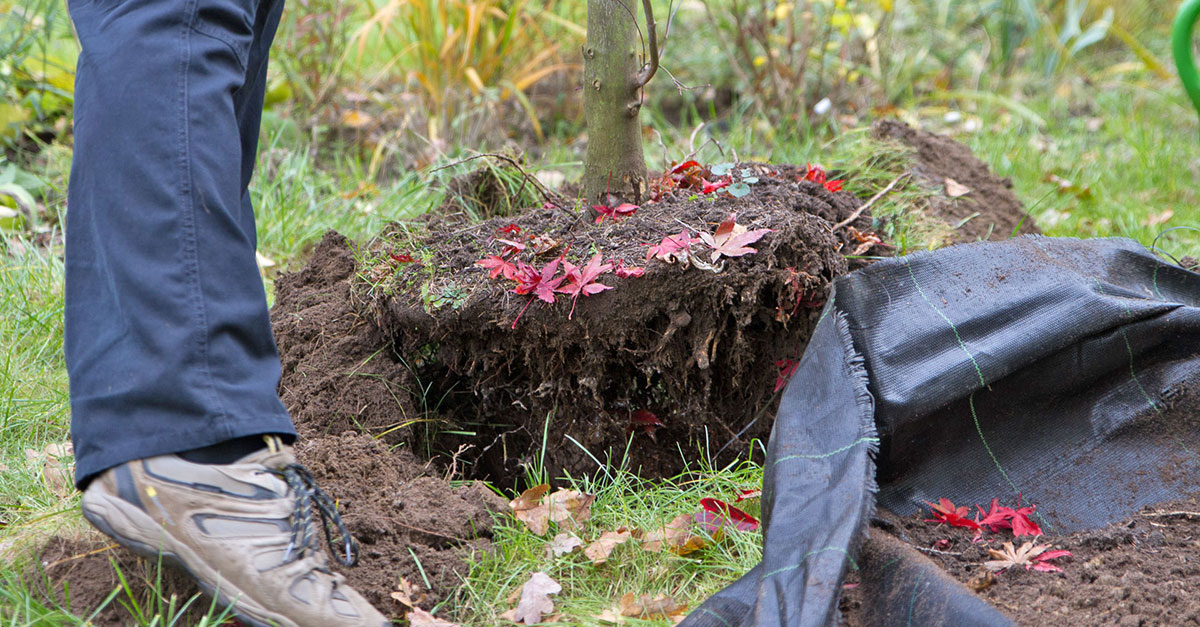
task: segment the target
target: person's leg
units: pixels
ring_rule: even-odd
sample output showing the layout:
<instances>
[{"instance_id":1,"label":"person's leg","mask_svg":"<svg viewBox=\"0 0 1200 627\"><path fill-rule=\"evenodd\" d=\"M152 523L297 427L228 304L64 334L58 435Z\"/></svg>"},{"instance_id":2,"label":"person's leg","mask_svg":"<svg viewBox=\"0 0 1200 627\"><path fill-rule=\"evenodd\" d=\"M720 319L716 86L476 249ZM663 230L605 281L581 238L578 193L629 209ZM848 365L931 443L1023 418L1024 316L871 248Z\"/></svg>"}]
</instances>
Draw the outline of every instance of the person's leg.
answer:
<instances>
[{"instance_id":1,"label":"person's leg","mask_svg":"<svg viewBox=\"0 0 1200 627\"><path fill-rule=\"evenodd\" d=\"M246 188L252 169L267 50L279 17L279 3L248 0L71 0L70 9L82 47L76 81L74 162L69 189L66 243L66 352L71 389L72 427L80 486L98 472L131 460L206 446L248 435L273 433L294 437L294 428L276 393L280 367L256 263L254 220Z\"/></svg>"},{"instance_id":2,"label":"person's leg","mask_svg":"<svg viewBox=\"0 0 1200 627\"><path fill-rule=\"evenodd\" d=\"M251 434L294 435L292 424L276 394L279 365L255 258L255 224L246 187L253 169L269 45L279 18L282 0L71 0L70 9L82 46L76 85L76 147L68 205L66 347L72 399L72 421L84 518L120 544L147 557L182 567L202 588L251 626L382 626L390 623L330 568L310 509L317 506L324 526L335 526L345 566L354 564L356 549L335 508L277 435L256 442Z\"/></svg>"}]
</instances>

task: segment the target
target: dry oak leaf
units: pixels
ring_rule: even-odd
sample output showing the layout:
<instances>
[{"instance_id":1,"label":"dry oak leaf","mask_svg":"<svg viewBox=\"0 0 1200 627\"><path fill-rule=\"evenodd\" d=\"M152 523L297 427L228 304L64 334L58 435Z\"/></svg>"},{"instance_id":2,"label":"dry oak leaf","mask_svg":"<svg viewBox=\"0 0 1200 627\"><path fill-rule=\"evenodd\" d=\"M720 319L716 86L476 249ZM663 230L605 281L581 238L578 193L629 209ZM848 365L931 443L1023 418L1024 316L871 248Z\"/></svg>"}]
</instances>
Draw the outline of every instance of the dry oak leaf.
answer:
<instances>
[{"instance_id":1,"label":"dry oak leaf","mask_svg":"<svg viewBox=\"0 0 1200 627\"><path fill-rule=\"evenodd\" d=\"M632 531L624 526L614 531L606 531L602 533L600 537L587 546L584 550L584 553L594 564L599 565L605 563L614 549L632 538Z\"/></svg>"},{"instance_id":2,"label":"dry oak leaf","mask_svg":"<svg viewBox=\"0 0 1200 627\"><path fill-rule=\"evenodd\" d=\"M500 617L516 623L533 624L541 622L543 616L552 613L554 608L553 603L549 597L561 591L561 585L544 573L539 571L532 574L530 578L520 589L520 599L516 608L503 613Z\"/></svg>"},{"instance_id":3,"label":"dry oak leaf","mask_svg":"<svg viewBox=\"0 0 1200 627\"><path fill-rule=\"evenodd\" d=\"M74 484L72 478L74 470L74 463L69 459L73 454L73 447L71 443L53 443L49 443L41 450L29 448L25 450L26 460L31 463L41 465L41 477L44 484L50 492L62 498L69 498L74 492Z\"/></svg>"},{"instance_id":4,"label":"dry oak leaf","mask_svg":"<svg viewBox=\"0 0 1200 627\"><path fill-rule=\"evenodd\" d=\"M410 627L460 627L459 623L455 623L438 618L423 609L417 608L413 608L407 615Z\"/></svg>"},{"instance_id":5,"label":"dry oak leaf","mask_svg":"<svg viewBox=\"0 0 1200 627\"><path fill-rule=\"evenodd\" d=\"M419 586L414 585L405 578L400 577L397 591L391 592L389 596L394 600L410 608L416 609L418 603L425 599L425 593L421 592Z\"/></svg>"},{"instance_id":6,"label":"dry oak leaf","mask_svg":"<svg viewBox=\"0 0 1200 627\"><path fill-rule=\"evenodd\" d=\"M543 535L548 531L549 519L549 511L547 506L541 504L541 500L549 490L549 484L541 484L526 490L517 498L510 501L509 506L516 518L525 524L528 529L537 535Z\"/></svg>"},{"instance_id":7,"label":"dry oak leaf","mask_svg":"<svg viewBox=\"0 0 1200 627\"><path fill-rule=\"evenodd\" d=\"M672 618L683 615L687 609L687 605L678 604L671 596L662 594L652 597L648 594L636 596L632 593L627 593L619 600L621 615L646 619L657 618Z\"/></svg>"},{"instance_id":8,"label":"dry oak leaf","mask_svg":"<svg viewBox=\"0 0 1200 627\"><path fill-rule=\"evenodd\" d=\"M667 523L664 527L648 532L641 541L643 549L654 552L670 551L679 555L684 555L707 547L710 542L707 538L693 534L691 530L694 522L694 514L688 513L678 516Z\"/></svg>"},{"instance_id":9,"label":"dry oak leaf","mask_svg":"<svg viewBox=\"0 0 1200 627\"><path fill-rule=\"evenodd\" d=\"M570 531L579 530L590 517L591 513L590 507L596 495L570 490L561 489L548 496L547 502L550 520L555 523L561 528Z\"/></svg>"},{"instance_id":10,"label":"dry oak leaf","mask_svg":"<svg viewBox=\"0 0 1200 627\"><path fill-rule=\"evenodd\" d=\"M549 487L547 483L525 490L520 496L508 503L516 518L524 523L530 531L537 535L543 535L549 531L549 523L553 522L566 531L578 530L590 517L590 505L596 496L572 490L561 489L546 497Z\"/></svg>"},{"instance_id":11,"label":"dry oak leaf","mask_svg":"<svg viewBox=\"0 0 1200 627\"><path fill-rule=\"evenodd\" d=\"M583 545L583 541L573 533L566 532L558 534L552 539L547 548L547 556L559 556L573 552L576 549Z\"/></svg>"},{"instance_id":12,"label":"dry oak leaf","mask_svg":"<svg viewBox=\"0 0 1200 627\"><path fill-rule=\"evenodd\" d=\"M1013 566L1025 566L1026 570L1032 569L1045 572L1051 572L1062 571L1059 567L1046 563L1046 561L1072 555L1069 551L1062 550L1052 551L1047 551L1052 545L1035 545L1031 542L1026 542L1014 550L1013 542L1003 542L1001 550L988 549L988 554L997 559L987 561L983 564L987 569L993 571L1002 571Z\"/></svg>"},{"instance_id":13,"label":"dry oak leaf","mask_svg":"<svg viewBox=\"0 0 1200 627\"><path fill-rule=\"evenodd\" d=\"M721 256L732 257L738 257L758 252L754 248L750 248L749 245L759 240L773 229L762 229L748 230L745 226L736 223L736 212L730 214L728 218L720 224L713 234L703 232L699 233L700 239L713 250L711 257L711 262L716 262Z\"/></svg>"}]
</instances>

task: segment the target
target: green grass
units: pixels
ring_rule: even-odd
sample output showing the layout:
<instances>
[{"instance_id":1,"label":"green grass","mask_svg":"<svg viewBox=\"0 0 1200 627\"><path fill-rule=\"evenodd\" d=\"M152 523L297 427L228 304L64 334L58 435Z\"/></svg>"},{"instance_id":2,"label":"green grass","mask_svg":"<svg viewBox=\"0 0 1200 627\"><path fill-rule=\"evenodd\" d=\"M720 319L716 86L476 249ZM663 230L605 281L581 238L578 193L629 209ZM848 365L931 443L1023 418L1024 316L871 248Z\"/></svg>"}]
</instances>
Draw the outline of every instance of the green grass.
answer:
<instances>
[{"instance_id":1,"label":"green grass","mask_svg":"<svg viewBox=\"0 0 1200 627\"><path fill-rule=\"evenodd\" d=\"M549 544L556 532L553 528L543 537L535 535L514 519L503 518L494 529L494 551L476 555L471 572L456 598L446 603L446 614L468 625L502 625L499 615L514 605L507 598L535 572L544 572L561 584L564 590L555 597L555 611L565 613L560 624L599 624L593 616L615 607L622 594L666 594L692 608L758 563L761 557L761 533L731 532L705 550L683 555L645 551L635 539L618 546L605 564L595 565L580 550L563 556L548 557ZM598 477L578 479L573 488L596 494L587 528L576 533L587 545L604 531L626 527L648 531L659 528L678 515L697 511L700 498L713 497L732 502L740 489L761 485L761 467L745 463L721 469L701 469L670 480L648 482L618 468L607 467ZM669 619L636 621L632 624L670 625ZM700 453L688 460L694 468Z\"/></svg>"}]
</instances>

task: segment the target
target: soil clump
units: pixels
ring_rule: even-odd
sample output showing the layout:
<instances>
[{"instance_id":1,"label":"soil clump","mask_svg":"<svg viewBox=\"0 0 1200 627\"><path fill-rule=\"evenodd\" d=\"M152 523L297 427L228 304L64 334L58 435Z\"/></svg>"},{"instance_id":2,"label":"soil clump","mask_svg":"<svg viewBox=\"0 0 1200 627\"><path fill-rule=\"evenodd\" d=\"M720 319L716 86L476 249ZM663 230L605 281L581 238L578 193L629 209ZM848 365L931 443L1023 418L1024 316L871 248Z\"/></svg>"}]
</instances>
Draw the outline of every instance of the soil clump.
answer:
<instances>
[{"instance_id":1,"label":"soil clump","mask_svg":"<svg viewBox=\"0 0 1200 627\"><path fill-rule=\"evenodd\" d=\"M872 135L878 139L895 141L913 150L912 172L926 184L941 192L929 198L927 212L943 220L953 229L952 243L982 240L1001 240L1023 234L1036 234L1040 232L1012 190L1012 179L996 177L987 164L976 157L968 147L949 137L914 128L895 120L883 120L872 126ZM960 197L952 198L945 192L948 178L970 190Z\"/></svg>"},{"instance_id":2,"label":"soil clump","mask_svg":"<svg viewBox=\"0 0 1200 627\"><path fill-rule=\"evenodd\" d=\"M748 196L677 194L641 208L632 217L596 224L584 214L552 206L474 223L448 206L415 228L397 225L355 252L336 235L325 238L307 269L280 282L274 317L284 369L281 391L301 431L330 433L351 425L394 445L405 444L423 458L458 459L468 475L508 487L530 467L543 467L550 477L597 473L599 462L622 463L648 477L674 476L705 448L727 460L746 452L750 441L768 434L781 365L799 357L833 280L848 270L845 253L871 254L869 213L834 232L833 225L849 218L862 201L799 178L795 168L742 165L743 177L756 179ZM509 247L504 239L526 247L519 258L539 270L557 261L583 266L593 255L645 270L637 279L605 274L597 281L614 289L576 299L560 294L552 306L512 292L515 282L492 276L476 263ZM678 232L709 233L734 212L739 225L772 230L755 244L755 254L715 262L696 245L698 264L670 264L647 258L647 248ZM653 413L654 422L639 422L640 411ZM338 381L358 377L348 390Z\"/></svg>"}]
</instances>

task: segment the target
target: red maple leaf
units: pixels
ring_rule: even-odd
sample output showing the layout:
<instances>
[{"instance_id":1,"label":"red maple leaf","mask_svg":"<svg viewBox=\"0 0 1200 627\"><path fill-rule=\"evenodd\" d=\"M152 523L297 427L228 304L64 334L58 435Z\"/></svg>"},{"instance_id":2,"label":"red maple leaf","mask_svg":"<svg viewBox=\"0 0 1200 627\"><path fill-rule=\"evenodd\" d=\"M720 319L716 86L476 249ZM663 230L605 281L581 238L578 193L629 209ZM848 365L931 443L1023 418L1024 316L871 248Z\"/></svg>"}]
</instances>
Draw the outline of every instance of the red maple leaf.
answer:
<instances>
[{"instance_id":1,"label":"red maple leaf","mask_svg":"<svg viewBox=\"0 0 1200 627\"><path fill-rule=\"evenodd\" d=\"M523 244L515 241L497 238L496 241L501 242L507 246L502 250L501 255L507 257L517 253L525 249L527 247Z\"/></svg>"},{"instance_id":2,"label":"red maple leaf","mask_svg":"<svg viewBox=\"0 0 1200 627\"><path fill-rule=\"evenodd\" d=\"M1057 550L1044 552L1039 555L1031 566L1035 570L1046 572L1061 572L1062 569L1053 565L1045 563L1046 561L1068 556L1073 556L1072 553L1066 550ZM1028 571L1030 566L1026 566Z\"/></svg>"},{"instance_id":3,"label":"red maple leaf","mask_svg":"<svg viewBox=\"0 0 1200 627\"><path fill-rule=\"evenodd\" d=\"M566 279L566 275L554 277L560 263L563 259L562 255L545 264L540 271L521 261L517 261L517 268L512 277L519 284L512 291L518 294L532 294L529 300L517 315L512 324L512 328L515 328L520 318L536 297L548 303L555 303L554 291L562 281Z\"/></svg>"},{"instance_id":4,"label":"red maple leaf","mask_svg":"<svg viewBox=\"0 0 1200 627\"><path fill-rule=\"evenodd\" d=\"M682 262L686 260L691 244L699 240L691 237L686 229L674 235L664 237L658 245L650 246L645 259L657 258L668 263L678 261Z\"/></svg>"},{"instance_id":5,"label":"red maple leaf","mask_svg":"<svg viewBox=\"0 0 1200 627\"><path fill-rule=\"evenodd\" d=\"M697 161L693 160L688 160L684 162L677 165L670 169L669 174L676 174L693 167L700 167L700 165Z\"/></svg>"},{"instance_id":6,"label":"red maple leaf","mask_svg":"<svg viewBox=\"0 0 1200 627\"><path fill-rule=\"evenodd\" d=\"M806 173L802 179L805 180L821 184L826 183L826 173L819 165L815 166L811 164L806 164Z\"/></svg>"},{"instance_id":7,"label":"red maple leaf","mask_svg":"<svg viewBox=\"0 0 1200 627\"><path fill-rule=\"evenodd\" d=\"M1042 531L1038 525L1027 517L1034 512L1035 507L1028 507L1011 510L1011 523L1014 536L1030 535L1033 536L1043 535Z\"/></svg>"},{"instance_id":8,"label":"red maple leaf","mask_svg":"<svg viewBox=\"0 0 1200 627\"><path fill-rule=\"evenodd\" d=\"M566 275L554 277L563 258L560 256L545 264L541 270L537 270L533 267L522 262L518 262L518 268L513 277L519 284L512 291L518 294L531 294L548 303L555 303L554 292L562 281L567 278Z\"/></svg>"},{"instance_id":9,"label":"red maple leaf","mask_svg":"<svg viewBox=\"0 0 1200 627\"><path fill-rule=\"evenodd\" d=\"M635 278L642 277L646 271L643 267L629 266L625 266L623 260L619 259L616 262L614 269L615 274L620 278Z\"/></svg>"},{"instance_id":10,"label":"red maple leaf","mask_svg":"<svg viewBox=\"0 0 1200 627\"><path fill-rule=\"evenodd\" d=\"M924 501L930 506L933 519L926 519L926 522L936 522L948 524L952 526L961 527L972 529L979 529L979 523L967 517L969 513L969 507L956 507L949 499L942 497L937 505Z\"/></svg>"},{"instance_id":11,"label":"red maple leaf","mask_svg":"<svg viewBox=\"0 0 1200 627\"><path fill-rule=\"evenodd\" d=\"M828 191L833 192L841 191L843 188L844 180L831 180L823 183L824 186Z\"/></svg>"},{"instance_id":12,"label":"red maple leaf","mask_svg":"<svg viewBox=\"0 0 1200 627\"><path fill-rule=\"evenodd\" d=\"M732 181L730 176L715 182L711 182L702 178L701 181L703 185L701 192L703 194L708 194L731 185Z\"/></svg>"},{"instance_id":13,"label":"red maple leaf","mask_svg":"<svg viewBox=\"0 0 1200 627\"><path fill-rule=\"evenodd\" d=\"M629 413L629 425L626 433L633 433L635 430L640 429L656 442L655 432L657 428L665 425L655 414L645 409L641 409Z\"/></svg>"},{"instance_id":14,"label":"red maple leaf","mask_svg":"<svg viewBox=\"0 0 1200 627\"><path fill-rule=\"evenodd\" d=\"M716 520L701 521L703 525L709 522L717 524L717 531L721 528L733 527L741 531L756 531L760 525L758 520L745 512L718 499L712 498L702 498L700 503L703 510L717 515Z\"/></svg>"},{"instance_id":15,"label":"red maple leaf","mask_svg":"<svg viewBox=\"0 0 1200 627\"><path fill-rule=\"evenodd\" d=\"M735 502L740 502L744 500L756 498L761 498L762 492L761 488L751 488L749 489L740 489L738 495L735 500Z\"/></svg>"},{"instance_id":16,"label":"red maple leaf","mask_svg":"<svg viewBox=\"0 0 1200 627\"><path fill-rule=\"evenodd\" d=\"M720 256L737 257L758 252L753 248L747 246L757 241L767 233L772 232L772 229L763 229L747 230L744 226L736 224L736 212L733 212L727 219L721 223L713 234L703 233L699 234L700 239L714 250L710 260L715 263Z\"/></svg>"},{"instance_id":17,"label":"red maple leaf","mask_svg":"<svg viewBox=\"0 0 1200 627\"><path fill-rule=\"evenodd\" d=\"M1044 534L1039 526L1028 517L1036 511L1036 506L1020 507L1018 498L1018 506L1014 508L1000 506L998 500L994 498L987 513L977 504L978 514L975 519L981 527L986 527L995 532L1006 529L1012 530L1014 536L1029 535L1035 536ZM975 541L979 539L981 532L976 534Z\"/></svg>"},{"instance_id":18,"label":"red maple leaf","mask_svg":"<svg viewBox=\"0 0 1200 627\"><path fill-rule=\"evenodd\" d=\"M640 207L640 206L629 203L622 203L614 207L610 207L603 205L593 205L592 208L596 210L600 215L595 219L595 224L601 224L606 217L616 221L621 218L633 216Z\"/></svg>"},{"instance_id":19,"label":"red maple leaf","mask_svg":"<svg viewBox=\"0 0 1200 627\"><path fill-rule=\"evenodd\" d=\"M776 367L779 369L774 387L773 392L777 392L785 386L788 382L798 366L798 362L790 359L783 359L775 362Z\"/></svg>"},{"instance_id":20,"label":"red maple leaf","mask_svg":"<svg viewBox=\"0 0 1200 627\"><path fill-rule=\"evenodd\" d=\"M568 319L571 319L575 305L580 295L589 296L612 288L612 286L596 283L595 280L601 275L612 270L614 265L602 263L602 254L597 252L591 259L586 266L580 267L567 262L564 278L569 281L566 286L556 288L555 291L573 296L571 312L569 312Z\"/></svg>"},{"instance_id":21,"label":"red maple leaf","mask_svg":"<svg viewBox=\"0 0 1200 627\"><path fill-rule=\"evenodd\" d=\"M502 275L507 279L514 280L518 269L516 265L509 261L497 255L490 255L476 262L475 264L489 269L489 278L494 279L498 276Z\"/></svg>"}]
</instances>

